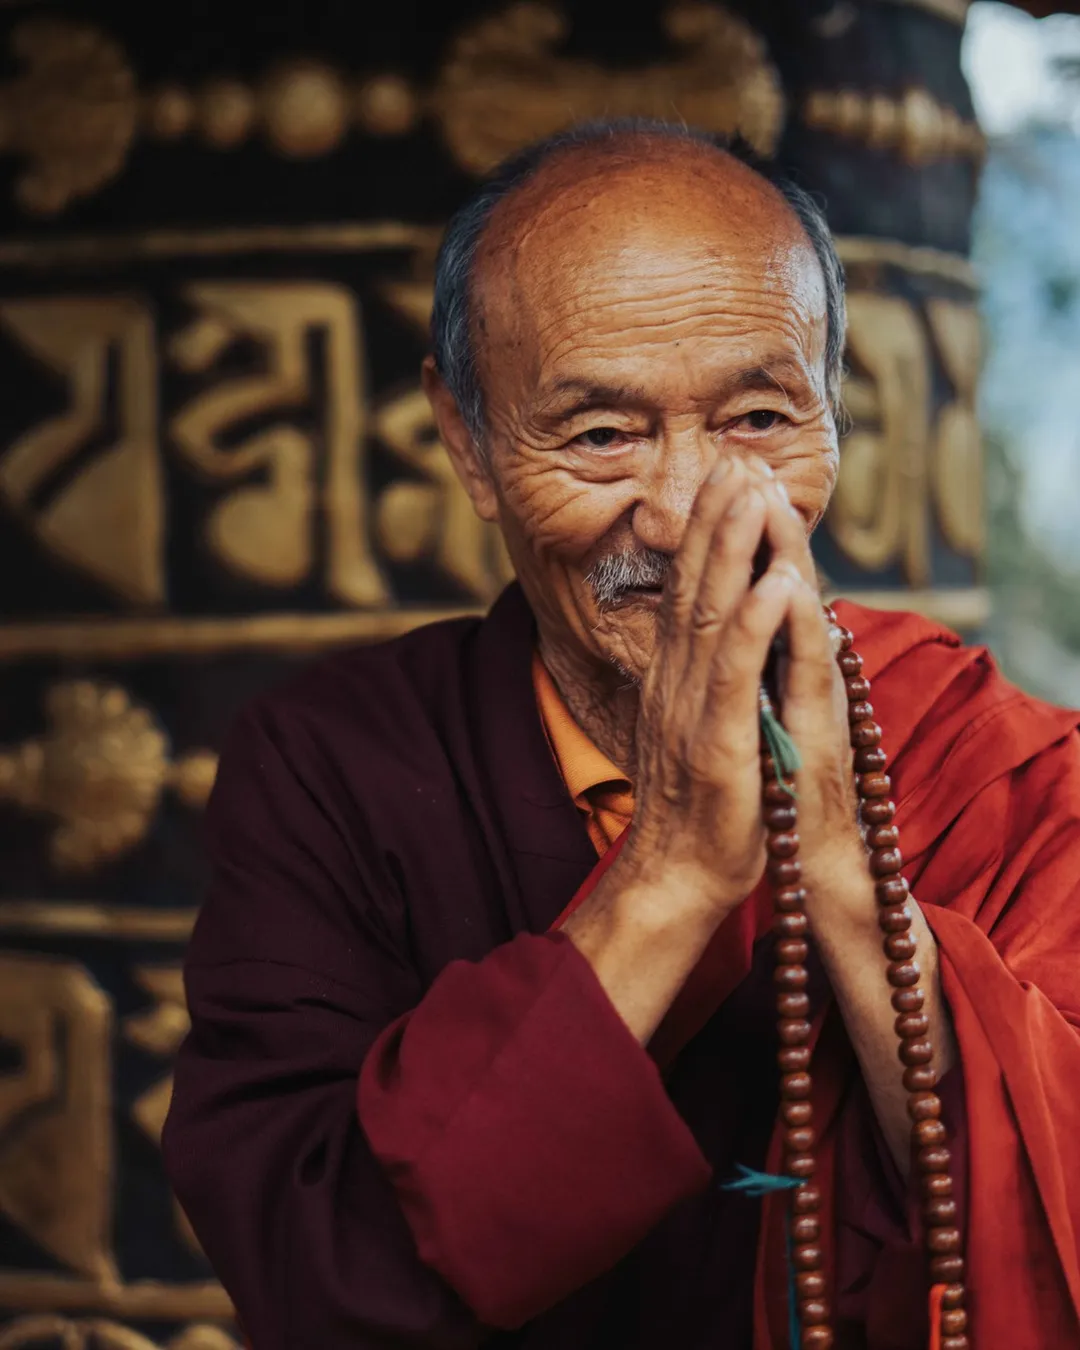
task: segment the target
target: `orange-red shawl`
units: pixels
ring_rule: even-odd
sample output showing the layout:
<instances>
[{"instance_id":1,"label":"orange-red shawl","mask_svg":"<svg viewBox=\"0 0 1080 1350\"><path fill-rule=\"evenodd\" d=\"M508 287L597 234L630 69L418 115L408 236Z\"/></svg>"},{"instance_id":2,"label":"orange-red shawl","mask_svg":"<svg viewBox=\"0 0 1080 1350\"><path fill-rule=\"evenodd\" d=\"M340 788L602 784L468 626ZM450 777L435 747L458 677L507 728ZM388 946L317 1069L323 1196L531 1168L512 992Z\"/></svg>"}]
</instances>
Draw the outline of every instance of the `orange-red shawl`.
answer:
<instances>
[{"instance_id":1,"label":"orange-red shawl","mask_svg":"<svg viewBox=\"0 0 1080 1350\"><path fill-rule=\"evenodd\" d=\"M961 648L953 635L914 615L895 616L840 603L840 619L855 631L891 766L906 873L939 946L941 974L959 1045L967 1101L969 1169L965 1230L971 1342L980 1350L1044 1350L1080 1346L1080 837L1080 744L1077 715L1031 700L1001 678L980 649ZM769 897L763 886L726 922L649 1046L662 1066L696 1033L749 969L753 942L770 928ZM855 1062L838 1017L826 1007L819 1016L813 1069L820 1181L828 1198L838 1105ZM787 1299L782 1198L765 1201L756 1286L755 1350L786 1347ZM583 901L619 852L617 844L599 864L555 926ZM779 1164L779 1131L770 1148L769 1168Z\"/></svg>"}]
</instances>

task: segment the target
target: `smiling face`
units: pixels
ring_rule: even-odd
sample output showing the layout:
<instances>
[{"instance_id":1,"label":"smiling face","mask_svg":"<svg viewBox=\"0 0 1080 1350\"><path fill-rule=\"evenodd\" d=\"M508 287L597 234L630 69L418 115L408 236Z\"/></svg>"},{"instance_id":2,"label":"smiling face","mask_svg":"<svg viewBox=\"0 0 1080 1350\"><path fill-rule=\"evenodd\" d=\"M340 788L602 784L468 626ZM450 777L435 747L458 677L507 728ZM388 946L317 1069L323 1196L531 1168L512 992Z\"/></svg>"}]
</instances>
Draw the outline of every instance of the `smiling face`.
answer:
<instances>
[{"instance_id":1,"label":"smiling face","mask_svg":"<svg viewBox=\"0 0 1080 1350\"><path fill-rule=\"evenodd\" d=\"M474 274L474 332L485 402L487 441L481 459L430 368L427 383L443 435L482 517L498 520L545 645L595 669L641 679L654 650L659 589L669 560L679 547L696 493L719 456L760 456L783 484L810 532L825 510L837 474L836 432L825 385L826 297L820 266L801 225L779 193L746 167L705 147L669 141L625 155L583 150L554 158L527 185L497 206L481 244Z\"/></svg>"}]
</instances>

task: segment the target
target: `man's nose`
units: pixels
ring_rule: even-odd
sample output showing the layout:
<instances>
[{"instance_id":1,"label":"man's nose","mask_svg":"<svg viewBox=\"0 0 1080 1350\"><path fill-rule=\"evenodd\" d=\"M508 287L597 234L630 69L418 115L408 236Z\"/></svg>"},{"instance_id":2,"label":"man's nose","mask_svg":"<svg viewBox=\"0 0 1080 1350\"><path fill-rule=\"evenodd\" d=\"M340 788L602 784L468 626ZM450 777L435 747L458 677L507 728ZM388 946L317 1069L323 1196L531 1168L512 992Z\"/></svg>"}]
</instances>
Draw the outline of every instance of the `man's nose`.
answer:
<instances>
[{"instance_id":1,"label":"man's nose","mask_svg":"<svg viewBox=\"0 0 1080 1350\"><path fill-rule=\"evenodd\" d=\"M671 437L657 444L655 456L641 481L641 493L633 511L632 524L635 535L643 547L674 554L681 543L697 494L721 452L707 435L694 433Z\"/></svg>"}]
</instances>

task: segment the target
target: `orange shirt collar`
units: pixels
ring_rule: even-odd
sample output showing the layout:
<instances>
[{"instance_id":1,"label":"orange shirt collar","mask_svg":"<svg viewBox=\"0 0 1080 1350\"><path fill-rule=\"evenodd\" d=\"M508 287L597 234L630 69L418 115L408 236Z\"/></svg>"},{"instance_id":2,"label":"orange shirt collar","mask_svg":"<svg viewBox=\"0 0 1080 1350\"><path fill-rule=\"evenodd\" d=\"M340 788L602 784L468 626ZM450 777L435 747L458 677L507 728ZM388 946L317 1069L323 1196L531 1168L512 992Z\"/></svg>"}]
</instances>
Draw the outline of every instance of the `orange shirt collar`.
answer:
<instances>
[{"instance_id":1,"label":"orange shirt collar","mask_svg":"<svg viewBox=\"0 0 1080 1350\"><path fill-rule=\"evenodd\" d=\"M581 806L585 806L587 794L601 784L616 785L629 789L630 784L624 773L595 745L575 721L538 653L533 653L532 678L542 720L554 755L570 796Z\"/></svg>"}]
</instances>

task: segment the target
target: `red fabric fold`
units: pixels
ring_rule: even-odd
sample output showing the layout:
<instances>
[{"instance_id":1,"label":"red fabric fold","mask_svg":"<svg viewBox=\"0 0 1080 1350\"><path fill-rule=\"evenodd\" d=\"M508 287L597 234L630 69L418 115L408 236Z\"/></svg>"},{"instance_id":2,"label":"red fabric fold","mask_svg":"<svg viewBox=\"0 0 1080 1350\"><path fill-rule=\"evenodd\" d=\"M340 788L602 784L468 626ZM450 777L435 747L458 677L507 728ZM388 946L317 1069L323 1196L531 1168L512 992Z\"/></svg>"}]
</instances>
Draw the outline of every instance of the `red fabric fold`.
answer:
<instances>
[{"instance_id":1,"label":"red fabric fold","mask_svg":"<svg viewBox=\"0 0 1080 1350\"><path fill-rule=\"evenodd\" d=\"M360 1075L359 1114L369 1142L392 1180L425 1263L438 1271L488 1326L515 1328L615 1265L678 1201L707 1186L712 1172L665 1092L658 1071L613 1008L584 958L565 937L523 935L476 964L457 962L442 972L418 1008L389 1027L376 1041Z\"/></svg>"}]
</instances>

